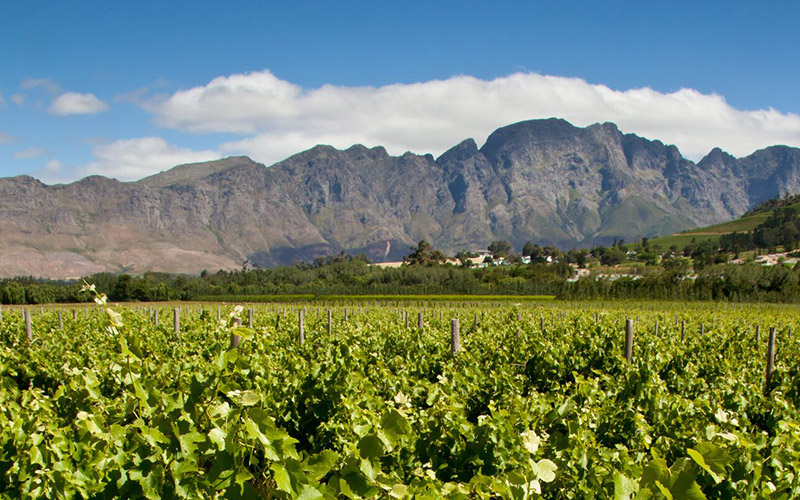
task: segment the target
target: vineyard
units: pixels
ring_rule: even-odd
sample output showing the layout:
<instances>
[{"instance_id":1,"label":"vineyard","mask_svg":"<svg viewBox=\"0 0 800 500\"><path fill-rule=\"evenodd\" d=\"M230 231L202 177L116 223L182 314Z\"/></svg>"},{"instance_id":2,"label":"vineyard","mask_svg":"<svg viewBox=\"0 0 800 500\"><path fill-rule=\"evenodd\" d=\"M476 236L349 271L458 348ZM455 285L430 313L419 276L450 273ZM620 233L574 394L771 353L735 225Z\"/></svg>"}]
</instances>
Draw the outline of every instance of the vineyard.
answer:
<instances>
[{"instance_id":1,"label":"vineyard","mask_svg":"<svg viewBox=\"0 0 800 500\"><path fill-rule=\"evenodd\" d=\"M362 301L248 305L243 307L191 304L105 307L103 296L98 307L2 309L0 329L0 498L301 498L416 498L691 499L714 498L785 499L800 498L800 382L797 307L703 303L585 303L573 302L477 303Z\"/></svg>"}]
</instances>

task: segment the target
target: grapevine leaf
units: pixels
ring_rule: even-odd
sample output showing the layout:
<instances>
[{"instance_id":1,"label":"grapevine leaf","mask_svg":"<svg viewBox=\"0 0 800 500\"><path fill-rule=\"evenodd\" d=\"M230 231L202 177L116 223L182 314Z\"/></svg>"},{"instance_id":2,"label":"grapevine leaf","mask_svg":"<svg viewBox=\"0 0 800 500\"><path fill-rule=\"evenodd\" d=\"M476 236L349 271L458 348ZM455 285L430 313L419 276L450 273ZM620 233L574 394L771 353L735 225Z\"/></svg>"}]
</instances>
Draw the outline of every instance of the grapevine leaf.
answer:
<instances>
[{"instance_id":1,"label":"grapevine leaf","mask_svg":"<svg viewBox=\"0 0 800 500\"><path fill-rule=\"evenodd\" d=\"M323 451L307 458L304 464L304 469L312 480L318 481L324 477L332 468L336 463L339 457L337 453L330 450L323 450Z\"/></svg>"},{"instance_id":2,"label":"grapevine leaf","mask_svg":"<svg viewBox=\"0 0 800 500\"><path fill-rule=\"evenodd\" d=\"M667 487L663 485L660 481L656 480L654 484L659 490L666 498L668 500L673 500L673 496L672 494Z\"/></svg>"},{"instance_id":3,"label":"grapevine leaf","mask_svg":"<svg viewBox=\"0 0 800 500\"><path fill-rule=\"evenodd\" d=\"M671 469L672 475L672 480L669 488L675 498L690 500L705 500L706 498L696 481L696 473L688 459L684 458L679 458L675 463Z\"/></svg>"},{"instance_id":4,"label":"grapevine leaf","mask_svg":"<svg viewBox=\"0 0 800 500\"><path fill-rule=\"evenodd\" d=\"M277 485L280 490L290 494L294 493L291 482L290 476L283 464L278 462L274 462L270 468L273 472L275 481Z\"/></svg>"},{"instance_id":5,"label":"grapevine leaf","mask_svg":"<svg viewBox=\"0 0 800 500\"><path fill-rule=\"evenodd\" d=\"M383 416L381 420L381 426L385 433L391 440L394 445L397 441L410 432L410 426L406 417L394 409L389 409Z\"/></svg>"},{"instance_id":6,"label":"grapevine leaf","mask_svg":"<svg viewBox=\"0 0 800 500\"><path fill-rule=\"evenodd\" d=\"M363 437L358 443L358 447L361 457L369 459L370 458L376 458L381 456L384 452L384 447L383 443L378 436L371 434Z\"/></svg>"},{"instance_id":7,"label":"grapevine leaf","mask_svg":"<svg viewBox=\"0 0 800 500\"><path fill-rule=\"evenodd\" d=\"M699 452L691 448L687 450L687 454L704 470L711 476L715 483L719 484L723 479L720 475L713 471L710 467L706 462L703 455Z\"/></svg>"},{"instance_id":8,"label":"grapevine leaf","mask_svg":"<svg viewBox=\"0 0 800 500\"><path fill-rule=\"evenodd\" d=\"M541 459L536 465L536 477L541 481L548 483L554 481L557 468L555 463L548 459Z\"/></svg>"},{"instance_id":9,"label":"grapevine leaf","mask_svg":"<svg viewBox=\"0 0 800 500\"><path fill-rule=\"evenodd\" d=\"M616 472L614 475L614 500L630 500L637 491L638 489L635 481L630 479L620 472Z\"/></svg>"},{"instance_id":10,"label":"grapevine leaf","mask_svg":"<svg viewBox=\"0 0 800 500\"><path fill-rule=\"evenodd\" d=\"M238 336L244 339L248 339L253 337L255 333L253 329L245 327L235 327L232 331L233 334Z\"/></svg>"},{"instance_id":11,"label":"grapevine leaf","mask_svg":"<svg viewBox=\"0 0 800 500\"><path fill-rule=\"evenodd\" d=\"M225 445L226 433L222 429L218 428L213 428L208 434L209 438L213 444L217 446L218 450L222 451L225 449Z\"/></svg>"},{"instance_id":12,"label":"grapevine leaf","mask_svg":"<svg viewBox=\"0 0 800 500\"><path fill-rule=\"evenodd\" d=\"M538 450L541 440L541 438L537 435L535 431L529 429L522 433L523 441L525 447L527 451L531 454L536 454Z\"/></svg>"},{"instance_id":13,"label":"grapevine leaf","mask_svg":"<svg viewBox=\"0 0 800 500\"><path fill-rule=\"evenodd\" d=\"M261 399L259 395L253 391L247 391L241 392L239 403L242 406L253 406L259 403Z\"/></svg>"},{"instance_id":14,"label":"grapevine leaf","mask_svg":"<svg viewBox=\"0 0 800 500\"><path fill-rule=\"evenodd\" d=\"M309 485L305 485L296 500L319 500L325 498L320 491L313 487Z\"/></svg>"},{"instance_id":15,"label":"grapevine leaf","mask_svg":"<svg viewBox=\"0 0 800 500\"><path fill-rule=\"evenodd\" d=\"M393 498L404 498L408 493L408 487L403 484L395 484L392 488L389 493Z\"/></svg>"},{"instance_id":16,"label":"grapevine leaf","mask_svg":"<svg viewBox=\"0 0 800 500\"><path fill-rule=\"evenodd\" d=\"M661 483L662 485L669 484L670 472L664 460L660 458L654 458L644 467L640 483L640 487L647 487L653 485L657 482Z\"/></svg>"}]
</instances>

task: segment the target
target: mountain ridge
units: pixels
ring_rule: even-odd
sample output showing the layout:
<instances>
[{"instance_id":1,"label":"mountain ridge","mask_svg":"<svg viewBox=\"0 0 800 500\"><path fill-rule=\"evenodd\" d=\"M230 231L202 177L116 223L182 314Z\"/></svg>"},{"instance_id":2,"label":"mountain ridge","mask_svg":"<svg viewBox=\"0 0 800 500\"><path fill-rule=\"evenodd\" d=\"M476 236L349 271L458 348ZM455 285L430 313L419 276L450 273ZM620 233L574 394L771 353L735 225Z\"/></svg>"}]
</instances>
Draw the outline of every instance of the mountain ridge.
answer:
<instances>
[{"instance_id":1,"label":"mountain ridge","mask_svg":"<svg viewBox=\"0 0 800 500\"><path fill-rule=\"evenodd\" d=\"M408 248L423 238L448 252L484 247L493 240L504 239L519 247L527 240L568 248L675 232L733 219L763 200L788 193L800 193L800 149L775 145L738 159L715 147L697 164L683 157L676 146L622 132L611 122L580 128L558 118L520 122L496 129L480 148L473 139L465 139L437 157L409 152L393 157L381 146L354 145L343 150L321 144L268 167L242 156L184 165L129 183L94 175L72 183L48 186L30 176L0 178L0 276L27 275L62 278L102 271L121 272L163 271L193 273L207 270L240 268L245 261L264 267L343 251L367 253L372 259L397 259L408 253Z\"/></svg>"}]
</instances>

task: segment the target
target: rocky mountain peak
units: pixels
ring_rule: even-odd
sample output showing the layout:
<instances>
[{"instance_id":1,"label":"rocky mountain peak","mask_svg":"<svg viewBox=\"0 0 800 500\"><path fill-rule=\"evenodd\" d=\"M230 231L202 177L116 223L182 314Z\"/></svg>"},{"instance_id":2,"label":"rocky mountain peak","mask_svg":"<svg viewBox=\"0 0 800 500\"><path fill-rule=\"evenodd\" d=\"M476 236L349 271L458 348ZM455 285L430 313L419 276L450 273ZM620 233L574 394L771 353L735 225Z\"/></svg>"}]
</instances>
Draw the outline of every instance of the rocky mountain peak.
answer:
<instances>
[{"instance_id":1,"label":"rocky mountain peak","mask_svg":"<svg viewBox=\"0 0 800 500\"><path fill-rule=\"evenodd\" d=\"M130 184L95 176L69 185L47 186L30 177L0 179L0 235L14 235L0 240L0 276L30 274L53 277L75 276L102 270L140 272L150 270L195 273L204 269L239 268L244 260L266 267L343 251L367 253L372 260L399 259L422 238L448 253L483 248L493 240L506 239L519 249L526 240L568 248L610 243L615 237L630 240L731 220L761 201L780 194L800 192L800 149L772 146L739 160L715 148L697 165L682 157L677 147L622 132L611 122L580 128L560 119L522 121L494 131L480 150L472 138L460 142L435 159L430 155L389 155L384 148L355 145L343 151L323 144L267 167L243 156L179 166Z\"/></svg>"},{"instance_id":2,"label":"rocky mountain peak","mask_svg":"<svg viewBox=\"0 0 800 500\"><path fill-rule=\"evenodd\" d=\"M478 154L479 150L475 141L471 138L470 138L463 141L457 145L444 152L436 161L439 163L457 162L465 160Z\"/></svg>"}]
</instances>

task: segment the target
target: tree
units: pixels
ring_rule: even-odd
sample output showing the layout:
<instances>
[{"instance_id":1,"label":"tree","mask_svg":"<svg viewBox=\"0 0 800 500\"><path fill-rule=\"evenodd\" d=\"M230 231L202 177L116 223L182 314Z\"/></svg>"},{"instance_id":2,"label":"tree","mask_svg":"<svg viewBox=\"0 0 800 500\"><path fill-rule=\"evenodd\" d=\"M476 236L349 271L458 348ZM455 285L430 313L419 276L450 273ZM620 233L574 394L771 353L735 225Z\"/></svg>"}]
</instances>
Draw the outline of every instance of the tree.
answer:
<instances>
[{"instance_id":1,"label":"tree","mask_svg":"<svg viewBox=\"0 0 800 500\"><path fill-rule=\"evenodd\" d=\"M512 248L511 244L504 240L495 240L489 245L488 249L491 254L495 257L503 257L507 255L511 252Z\"/></svg>"},{"instance_id":2,"label":"tree","mask_svg":"<svg viewBox=\"0 0 800 500\"><path fill-rule=\"evenodd\" d=\"M445 262L447 260L447 256L439 250L434 248L424 240L421 240L416 247L411 247L412 253L404 258L404 263L408 265L428 265Z\"/></svg>"},{"instance_id":3,"label":"tree","mask_svg":"<svg viewBox=\"0 0 800 500\"><path fill-rule=\"evenodd\" d=\"M535 250L535 246L529 239L524 245L522 251L522 255L525 256L531 256L532 254Z\"/></svg>"},{"instance_id":4,"label":"tree","mask_svg":"<svg viewBox=\"0 0 800 500\"><path fill-rule=\"evenodd\" d=\"M673 273L679 276L684 276L690 272L691 268L691 264L689 260L685 258L679 257L667 257L661 260L661 265L665 270Z\"/></svg>"},{"instance_id":5,"label":"tree","mask_svg":"<svg viewBox=\"0 0 800 500\"><path fill-rule=\"evenodd\" d=\"M588 254L587 250L583 249L573 249L568 252L568 257L569 261L576 264L580 268L584 268L586 264Z\"/></svg>"},{"instance_id":6,"label":"tree","mask_svg":"<svg viewBox=\"0 0 800 500\"><path fill-rule=\"evenodd\" d=\"M132 299L132 277L126 274L122 274L117 277L116 281L109 294L109 298L114 301L127 301Z\"/></svg>"},{"instance_id":7,"label":"tree","mask_svg":"<svg viewBox=\"0 0 800 500\"><path fill-rule=\"evenodd\" d=\"M21 284L15 281L9 281L0 290L0 298L4 304L21 304L25 303L25 289Z\"/></svg>"},{"instance_id":8,"label":"tree","mask_svg":"<svg viewBox=\"0 0 800 500\"><path fill-rule=\"evenodd\" d=\"M617 246L608 248L602 247L598 247L592 250L592 252L598 259L602 265L609 266L616 266L625 260L626 256L625 252Z\"/></svg>"}]
</instances>

